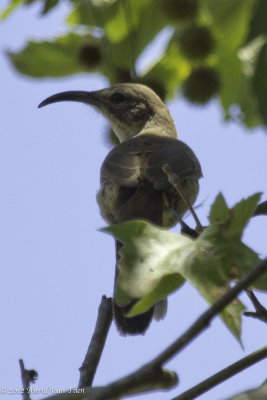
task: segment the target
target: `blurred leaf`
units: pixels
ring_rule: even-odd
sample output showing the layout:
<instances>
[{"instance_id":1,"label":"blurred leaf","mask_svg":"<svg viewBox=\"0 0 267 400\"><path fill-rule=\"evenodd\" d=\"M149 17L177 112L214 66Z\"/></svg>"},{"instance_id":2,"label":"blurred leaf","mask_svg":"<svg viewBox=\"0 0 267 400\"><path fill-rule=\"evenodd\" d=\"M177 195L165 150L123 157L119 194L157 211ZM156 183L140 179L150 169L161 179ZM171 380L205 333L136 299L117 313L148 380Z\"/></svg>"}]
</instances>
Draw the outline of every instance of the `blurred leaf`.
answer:
<instances>
[{"instance_id":1,"label":"blurred leaf","mask_svg":"<svg viewBox=\"0 0 267 400\"><path fill-rule=\"evenodd\" d=\"M35 3L37 3L37 1L44 3L43 4L42 14L45 15L46 14L59 3L60 0L12 0L8 6L3 10L0 16L0 20L6 18L21 5L29 5Z\"/></svg>"},{"instance_id":2,"label":"blurred leaf","mask_svg":"<svg viewBox=\"0 0 267 400\"><path fill-rule=\"evenodd\" d=\"M43 14L45 15L46 14L50 11L56 6L58 5L59 1L60 0L44 0L44 3L42 13Z\"/></svg>"},{"instance_id":3,"label":"blurred leaf","mask_svg":"<svg viewBox=\"0 0 267 400\"><path fill-rule=\"evenodd\" d=\"M254 6L251 20L249 28L249 32L247 38L247 42L253 40L259 36L263 34L267 34L267 4L266 0L257 0L254 4Z\"/></svg>"},{"instance_id":4,"label":"blurred leaf","mask_svg":"<svg viewBox=\"0 0 267 400\"><path fill-rule=\"evenodd\" d=\"M243 230L249 219L253 214L260 195L256 194L236 204L233 208L229 209L222 195L220 193L212 206L210 216L211 225L206 228L196 240L183 235L178 235L143 221L129 221L119 225L109 227L105 229L126 245L120 250L119 273L116 291L116 301L122 305L126 305L136 298L142 299L133 308L129 314L131 316L144 312L161 299L181 286L184 279L192 283L211 305L230 288L231 281L237 279L259 262L258 255L241 242L240 238ZM241 315L245 306L236 298L222 313L223 320L234 335L239 339L240 333ZM267 290L267 277L255 283L255 287Z\"/></svg>"},{"instance_id":5,"label":"blurred leaf","mask_svg":"<svg viewBox=\"0 0 267 400\"><path fill-rule=\"evenodd\" d=\"M198 14L192 22L173 21L167 14L162 12L162 2L153 0L69 0L73 7L67 20L73 30L83 25L83 31L96 34L102 44L91 52L87 49L79 59L79 46L83 46L82 36L71 34L52 42L46 41L42 43L32 42L20 53L10 55L14 65L20 72L34 77L55 76L63 76L83 71L93 72L97 71L106 76L111 84L128 81L137 81L151 86L164 99L170 99L183 90L185 82L196 67L210 67L218 72L221 85L219 96L226 118L240 121L250 129L259 125L264 121L267 125L265 92L266 94L266 61L264 57L264 45L267 39L266 17L267 13L266 0L203 0L199 1ZM187 32L189 28L206 28L215 44L214 51L206 59L192 62L181 50L181 36ZM159 33L166 27L171 27L174 33L164 53L148 70L142 77L136 77L135 66L138 59L153 42ZM58 5L59 0L28 0L34 3L38 1L43 4L43 15ZM2 13L3 19L20 5L25 4L25 0L12 0ZM96 60L102 61L94 64L90 62L91 55ZM77 39L75 44L72 39L75 35ZM37 46L44 46L43 50Z\"/></svg>"},{"instance_id":6,"label":"blurred leaf","mask_svg":"<svg viewBox=\"0 0 267 400\"><path fill-rule=\"evenodd\" d=\"M10 1L9 5L5 7L2 11L0 15L0 20L4 20L5 19L18 7L23 4L24 0L14 0Z\"/></svg>"},{"instance_id":7,"label":"blurred leaf","mask_svg":"<svg viewBox=\"0 0 267 400\"><path fill-rule=\"evenodd\" d=\"M148 80L153 80L157 81L164 87L167 94L167 98L172 98L176 95L177 86L178 88L190 73L191 67L189 61L185 59L183 55L181 54L177 45L175 37L173 37L170 41L168 46L164 54L150 69L145 75L144 79Z\"/></svg>"},{"instance_id":8,"label":"blurred leaf","mask_svg":"<svg viewBox=\"0 0 267 400\"><path fill-rule=\"evenodd\" d=\"M75 2L75 8L67 19L70 24L80 24L92 27L98 27L102 28L105 34L105 49L104 54L106 61L108 67L106 73L112 81L114 80L113 71L118 67L132 70L138 57L159 31L165 27L167 20L162 16L161 11L156 2L149 0L132 0L124 1L118 0L114 2L94 2L96 3L85 1Z\"/></svg>"},{"instance_id":9,"label":"blurred leaf","mask_svg":"<svg viewBox=\"0 0 267 400\"><path fill-rule=\"evenodd\" d=\"M80 59L80 52L84 45L89 43L96 44L100 41L91 35L84 36L71 33L67 35L60 37L53 41L48 41L40 42L30 41L27 46L20 53L7 53L16 69L23 74L34 77L58 77L91 70L96 70L95 64L91 69L86 67Z\"/></svg>"},{"instance_id":10,"label":"blurred leaf","mask_svg":"<svg viewBox=\"0 0 267 400\"><path fill-rule=\"evenodd\" d=\"M76 0L72 0L73 5L73 9L67 19L67 22L72 25L83 25L104 28L106 23L112 16L116 11L119 5L119 0L111 1L100 1Z\"/></svg>"},{"instance_id":11,"label":"blurred leaf","mask_svg":"<svg viewBox=\"0 0 267 400\"><path fill-rule=\"evenodd\" d=\"M221 103L225 111L226 118L233 118L237 117L241 122L244 122L247 127L252 128L259 125L261 120L257 110L257 102L252 90L252 86L244 74L241 61L235 52L230 54L226 50L220 54L220 59L218 65L219 70L222 82L222 87L220 93L220 97ZM240 109L240 115L234 115L232 107L233 105L237 105Z\"/></svg>"},{"instance_id":12,"label":"blurred leaf","mask_svg":"<svg viewBox=\"0 0 267 400\"><path fill-rule=\"evenodd\" d=\"M228 51L236 50L243 44L248 32L252 9L254 4L254 0L223 0L216 2L213 0L201 0L208 10L213 21L212 26L215 33L216 40L218 41L219 46L227 47Z\"/></svg>"},{"instance_id":13,"label":"blurred leaf","mask_svg":"<svg viewBox=\"0 0 267 400\"><path fill-rule=\"evenodd\" d=\"M242 1L244 0L224 0L216 3L211 0L203 0L210 13L212 20L211 30L215 36L218 60L218 69L220 73L222 84L220 95L221 103L225 111L226 118L240 119L247 127L252 128L259 125L261 120L257 108L257 104L249 78L244 73L242 62L238 56L238 50L243 44L247 36L254 0ZM238 113L234 111L240 109ZM239 105L234 108L233 105Z\"/></svg>"},{"instance_id":14,"label":"blurred leaf","mask_svg":"<svg viewBox=\"0 0 267 400\"><path fill-rule=\"evenodd\" d=\"M253 86L254 92L258 100L258 106L265 125L267 125L267 95L266 97L267 89L267 72L266 74L267 68L267 42L262 47L259 54L255 71L255 74L253 78Z\"/></svg>"}]
</instances>

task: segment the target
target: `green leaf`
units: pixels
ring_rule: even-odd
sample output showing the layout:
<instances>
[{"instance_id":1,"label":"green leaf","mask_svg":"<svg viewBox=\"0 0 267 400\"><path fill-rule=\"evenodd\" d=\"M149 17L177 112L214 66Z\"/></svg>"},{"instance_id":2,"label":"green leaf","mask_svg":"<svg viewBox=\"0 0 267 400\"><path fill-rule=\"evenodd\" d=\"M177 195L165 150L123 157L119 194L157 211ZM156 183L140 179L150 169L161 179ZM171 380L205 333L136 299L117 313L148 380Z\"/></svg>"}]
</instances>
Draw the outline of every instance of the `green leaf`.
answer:
<instances>
[{"instance_id":1,"label":"green leaf","mask_svg":"<svg viewBox=\"0 0 267 400\"><path fill-rule=\"evenodd\" d=\"M267 73L266 75L267 67L267 42L262 47L259 54L255 71L255 74L253 78L253 86L254 92L258 100L259 111L263 119L265 125L267 125L267 95L266 97L267 89Z\"/></svg>"},{"instance_id":2,"label":"green leaf","mask_svg":"<svg viewBox=\"0 0 267 400\"><path fill-rule=\"evenodd\" d=\"M209 219L212 224L219 223L217 224L222 224L229 220L230 216L230 212L228 208L225 200L222 194L223 193L219 193L216 198L213 204L210 212Z\"/></svg>"},{"instance_id":3,"label":"green leaf","mask_svg":"<svg viewBox=\"0 0 267 400\"><path fill-rule=\"evenodd\" d=\"M259 261L258 255L241 242L240 238L244 228L254 211L260 195L256 194L236 204L232 209L228 208L223 197L220 193L212 206L210 216L211 225L206 228L196 240L172 233L143 221L131 221L104 229L125 244L120 251L120 258L118 266L120 271L115 294L116 300L120 305L126 305L135 299L141 299L132 309L128 316L132 316L146 311L154 304L175 290L179 288L186 278L211 305L222 296L230 287L232 281L238 279ZM221 314L222 319L238 340L240 340L241 316L245 306L236 298ZM255 283L255 287L267 290L267 277Z\"/></svg>"},{"instance_id":4,"label":"green leaf","mask_svg":"<svg viewBox=\"0 0 267 400\"><path fill-rule=\"evenodd\" d=\"M238 203L231 209L229 209L223 196L220 192L216 198L212 206L209 218L211 224L224 224L229 232L235 232L241 235L242 232L249 220L253 215L262 193L257 193L253 195L246 199L242 200Z\"/></svg>"},{"instance_id":5,"label":"green leaf","mask_svg":"<svg viewBox=\"0 0 267 400\"><path fill-rule=\"evenodd\" d=\"M190 238L180 235L177 239L177 235L143 221L129 221L120 225L108 227L105 230L113 234L122 242L131 244L123 247L120 252L121 257L119 265L120 271L116 293L116 301L121 305L125 305L129 303L134 299L141 298L150 293L159 285L163 275L170 274L178 272L176 268L177 260L174 254L182 260L189 247L195 243ZM181 279L176 282L180 287ZM162 296L162 292L158 295ZM128 280L131 279L131 284Z\"/></svg>"},{"instance_id":6,"label":"green leaf","mask_svg":"<svg viewBox=\"0 0 267 400\"><path fill-rule=\"evenodd\" d=\"M129 317L137 315L146 311L150 309L154 304L158 302L159 299L163 299L167 297L171 293L179 288L184 282L184 278L180 274L176 273L172 273L163 276L159 281L157 285L154 290L152 290L149 294L144 296L141 300L137 302L128 314Z\"/></svg>"},{"instance_id":7,"label":"green leaf","mask_svg":"<svg viewBox=\"0 0 267 400\"><path fill-rule=\"evenodd\" d=\"M187 77L190 73L191 69L191 66L188 60L181 54L175 36L170 41L166 50L164 54L150 69L146 74L144 78L148 81L157 81L161 83L162 87L164 87L167 93L167 98L174 98L177 89Z\"/></svg>"},{"instance_id":8,"label":"green leaf","mask_svg":"<svg viewBox=\"0 0 267 400\"><path fill-rule=\"evenodd\" d=\"M2 11L0 15L0 20L4 20L5 19L17 8L21 5L23 4L24 0L13 0L11 1L10 1L9 5L5 7Z\"/></svg>"},{"instance_id":9,"label":"green leaf","mask_svg":"<svg viewBox=\"0 0 267 400\"><path fill-rule=\"evenodd\" d=\"M60 37L53 41L48 41L40 42L30 41L26 47L19 53L13 53L9 52L8 55L14 66L20 73L37 78L44 77L55 77L64 76L80 72L96 70L96 66L94 63L90 68L90 61L88 66L83 63L80 56L81 50L84 46L92 44L97 46L99 44L99 40L90 35L83 36L72 33L68 34L68 35Z\"/></svg>"},{"instance_id":10,"label":"green leaf","mask_svg":"<svg viewBox=\"0 0 267 400\"><path fill-rule=\"evenodd\" d=\"M218 67L222 82L222 88L220 92L220 97L221 103L225 111L226 118L238 119L248 127L251 128L258 126L261 120L258 111L256 98L253 93L252 86L249 78L245 76L242 63L236 52L229 54L227 49L226 49L219 54L219 60ZM232 107L237 105L240 110L237 114L236 108Z\"/></svg>"},{"instance_id":11,"label":"green leaf","mask_svg":"<svg viewBox=\"0 0 267 400\"><path fill-rule=\"evenodd\" d=\"M247 198L242 200L234 206L231 210L232 217L229 226L229 231L237 231L241 233L253 215L257 205L261 197L261 193L257 193Z\"/></svg>"},{"instance_id":12,"label":"green leaf","mask_svg":"<svg viewBox=\"0 0 267 400\"><path fill-rule=\"evenodd\" d=\"M48 13L50 11L56 6L58 5L59 1L60 0L44 0L44 3L42 13L44 15Z\"/></svg>"},{"instance_id":13,"label":"green leaf","mask_svg":"<svg viewBox=\"0 0 267 400\"><path fill-rule=\"evenodd\" d=\"M213 29L216 34L217 43L221 46L223 44L227 47L228 51L236 50L243 44L248 32L251 15L254 4L254 0L221 0L217 2L213 0L203 0L203 6L205 4L213 21Z\"/></svg>"},{"instance_id":14,"label":"green leaf","mask_svg":"<svg viewBox=\"0 0 267 400\"><path fill-rule=\"evenodd\" d=\"M226 119L230 118L238 120L242 122L249 128L257 127L261 122L261 118L258 112L257 104L257 100L253 92L250 76L245 73L244 61L240 57L239 50L245 42L248 32L251 15L253 9L254 1L252 0L245 1L241 0L223 0L219 2L215 2L212 0L204 0L211 20L210 28L216 40L216 47L217 65L220 75L222 83L220 93L220 100L225 112ZM245 63L251 65L251 60L247 59ZM252 52L249 56L253 57Z\"/></svg>"},{"instance_id":15,"label":"green leaf","mask_svg":"<svg viewBox=\"0 0 267 400\"><path fill-rule=\"evenodd\" d=\"M73 5L73 9L67 19L67 22L72 25L80 25L95 26L103 28L107 22L117 10L119 4L118 0L113 1L105 0L92 1L84 0L72 0Z\"/></svg>"},{"instance_id":16,"label":"green leaf","mask_svg":"<svg viewBox=\"0 0 267 400\"><path fill-rule=\"evenodd\" d=\"M266 0L257 0L255 3L251 20L249 28L249 34L248 32L247 42L248 42L255 39L259 36L263 34L267 34L267 23L266 25L267 17L267 4Z\"/></svg>"},{"instance_id":17,"label":"green leaf","mask_svg":"<svg viewBox=\"0 0 267 400\"><path fill-rule=\"evenodd\" d=\"M133 69L133 68L138 57L154 38L156 34L166 26L167 22L156 2L149 0L126 0L128 1L98 2L91 2L85 1L75 2L75 8L68 18L67 22L74 25L80 24L92 27L98 27L103 29L106 38L105 47L105 56L107 63L109 69L116 66L122 68Z\"/></svg>"}]
</instances>

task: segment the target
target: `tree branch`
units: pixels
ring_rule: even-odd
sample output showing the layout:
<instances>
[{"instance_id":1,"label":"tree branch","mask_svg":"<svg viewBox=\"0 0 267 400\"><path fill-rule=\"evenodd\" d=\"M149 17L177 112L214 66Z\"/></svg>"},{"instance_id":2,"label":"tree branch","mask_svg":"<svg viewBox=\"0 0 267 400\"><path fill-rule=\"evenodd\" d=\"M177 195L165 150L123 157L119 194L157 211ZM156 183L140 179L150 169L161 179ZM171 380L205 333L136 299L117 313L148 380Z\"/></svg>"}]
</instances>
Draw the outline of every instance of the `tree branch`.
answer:
<instances>
[{"instance_id":1,"label":"tree branch","mask_svg":"<svg viewBox=\"0 0 267 400\"><path fill-rule=\"evenodd\" d=\"M91 387L98 365L101 357L113 316L112 313L112 299L103 296L98 310L98 315L96 324L94 332L90 343L84 360L82 365L79 370L80 372L80 379L79 383L78 388Z\"/></svg>"},{"instance_id":2,"label":"tree branch","mask_svg":"<svg viewBox=\"0 0 267 400\"><path fill-rule=\"evenodd\" d=\"M31 381L33 384L36 380L38 375L36 371L32 369L30 370L25 369L23 360L21 359L19 359L19 363L21 372L21 376L23 388L23 400L30 400L30 395L29 393L30 385Z\"/></svg>"},{"instance_id":3,"label":"tree branch","mask_svg":"<svg viewBox=\"0 0 267 400\"><path fill-rule=\"evenodd\" d=\"M249 312L247 311L243 313L243 315L251 317L256 318L266 323L267 323L267 311L265 307L261 304L255 295L252 290L246 289L246 292L250 299L253 304L254 308L255 308L255 312Z\"/></svg>"},{"instance_id":4,"label":"tree branch","mask_svg":"<svg viewBox=\"0 0 267 400\"><path fill-rule=\"evenodd\" d=\"M202 331L207 328L214 317L219 313L232 301L238 296L240 292L250 285L254 281L267 271L267 259L265 259L243 276L237 284L231 288L192 324L190 328L155 358L131 374L104 387L98 387L87 389L79 389L84 391L83 394L79 393L72 393L67 396L59 395L53 396L45 399L54 400L76 400L80 399L95 400L109 400L112 398L118 398L127 395L141 393L149 390L166 389L174 386L177 382L177 375L173 372L164 370L162 366L186 346ZM255 356L254 362L258 361L257 356Z\"/></svg>"},{"instance_id":5,"label":"tree branch","mask_svg":"<svg viewBox=\"0 0 267 400\"><path fill-rule=\"evenodd\" d=\"M141 367L141 368L126 376L103 387L98 387L74 389L65 393L62 393L47 397L44 400L107 400L120 398L124 396L147 392L154 390L162 390L170 388L177 384L178 380L176 373L171 371L165 370L159 367L148 370L147 368Z\"/></svg>"},{"instance_id":6,"label":"tree branch","mask_svg":"<svg viewBox=\"0 0 267 400\"><path fill-rule=\"evenodd\" d=\"M253 215L254 216L263 215L267 215L267 201L265 201L261 203L257 205L257 206Z\"/></svg>"},{"instance_id":7,"label":"tree branch","mask_svg":"<svg viewBox=\"0 0 267 400\"><path fill-rule=\"evenodd\" d=\"M218 300L192 324L190 328L179 338L175 341L165 350L155 358L152 362L161 365L166 362L170 359L193 340L201 331L207 328L214 317L218 314L230 303L239 295L241 291L247 287L263 274L267 271L267 259L265 259L243 276L235 286L231 288Z\"/></svg>"},{"instance_id":8,"label":"tree branch","mask_svg":"<svg viewBox=\"0 0 267 400\"><path fill-rule=\"evenodd\" d=\"M205 380L193 387L174 398L171 400L190 400L194 399L204 393L233 376L256 363L267 357L267 346L264 347L234 363Z\"/></svg>"}]
</instances>

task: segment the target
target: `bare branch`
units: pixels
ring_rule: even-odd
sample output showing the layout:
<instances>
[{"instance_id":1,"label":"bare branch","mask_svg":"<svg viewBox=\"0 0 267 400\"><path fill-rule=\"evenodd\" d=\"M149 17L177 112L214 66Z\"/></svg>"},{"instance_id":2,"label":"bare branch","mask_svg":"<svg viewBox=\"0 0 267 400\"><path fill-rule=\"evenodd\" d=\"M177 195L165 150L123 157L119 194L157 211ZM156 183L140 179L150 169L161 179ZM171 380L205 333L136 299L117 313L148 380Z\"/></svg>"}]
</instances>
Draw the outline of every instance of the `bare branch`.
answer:
<instances>
[{"instance_id":1,"label":"bare branch","mask_svg":"<svg viewBox=\"0 0 267 400\"><path fill-rule=\"evenodd\" d=\"M47 398L47 400L76 400L80 399L95 400L109 400L112 398L117 398L132 394L142 393L146 391L171 388L177 383L177 375L173 372L164 370L162 366L192 341L202 331L208 327L214 317L219 313L238 296L240 292L250 285L254 281L267 271L267 259L265 259L243 276L237 284L231 288L215 303L195 321L187 331L156 357L151 361L131 374L104 387L98 387L86 389L79 389L84 391L83 394L79 393L73 393L66 395L58 395ZM247 366L251 365L256 362L265 357L265 348L259 351L258 355L251 355L252 358L249 363L246 357L244 363L248 362Z\"/></svg>"},{"instance_id":2,"label":"bare branch","mask_svg":"<svg viewBox=\"0 0 267 400\"><path fill-rule=\"evenodd\" d=\"M108 400L118 398L129 395L148 392L148 391L169 389L170 388L177 384L178 380L176 373L171 371L166 370L159 367L154 367L149 370L143 367L135 371L135 372L105 386L99 387L75 389L71 392L62 393L48 397L42 400Z\"/></svg>"},{"instance_id":3,"label":"bare branch","mask_svg":"<svg viewBox=\"0 0 267 400\"><path fill-rule=\"evenodd\" d=\"M190 400L194 399L204 393L233 376L258 362L267 357L267 346L263 347L263 348L256 351L234 363L205 380L174 398L171 400Z\"/></svg>"},{"instance_id":4,"label":"bare branch","mask_svg":"<svg viewBox=\"0 0 267 400\"><path fill-rule=\"evenodd\" d=\"M98 315L96 324L94 332L90 343L84 360L82 365L79 370L80 370L80 375L79 388L91 387L98 365L101 357L113 316L112 313L112 299L103 296L98 310Z\"/></svg>"},{"instance_id":5,"label":"bare branch","mask_svg":"<svg viewBox=\"0 0 267 400\"><path fill-rule=\"evenodd\" d=\"M19 363L21 372L21 376L23 388L23 400L30 400L30 396L29 393L30 389L30 385L31 381L33 384L36 380L38 375L36 371L32 369L30 370L25 369L23 360L21 359L20 358Z\"/></svg>"},{"instance_id":6,"label":"bare branch","mask_svg":"<svg viewBox=\"0 0 267 400\"><path fill-rule=\"evenodd\" d=\"M261 304L255 295L252 290L246 289L246 292L253 304L255 309L255 312L244 312L243 315L248 316L259 319L260 320L266 323L267 323L267 311L265 307Z\"/></svg>"},{"instance_id":7,"label":"bare branch","mask_svg":"<svg viewBox=\"0 0 267 400\"><path fill-rule=\"evenodd\" d=\"M267 201L265 201L257 205L256 209L253 215L254 216L263 215L267 215Z\"/></svg>"},{"instance_id":8,"label":"bare branch","mask_svg":"<svg viewBox=\"0 0 267 400\"><path fill-rule=\"evenodd\" d=\"M200 316L182 336L175 341L165 350L156 357L151 363L161 365L165 363L192 341L200 332L207 328L214 317L218 314L230 303L240 294L240 292L250 285L254 281L267 271L267 258L260 263L243 276L235 286L231 288L218 300L205 312Z\"/></svg>"}]
</instances>

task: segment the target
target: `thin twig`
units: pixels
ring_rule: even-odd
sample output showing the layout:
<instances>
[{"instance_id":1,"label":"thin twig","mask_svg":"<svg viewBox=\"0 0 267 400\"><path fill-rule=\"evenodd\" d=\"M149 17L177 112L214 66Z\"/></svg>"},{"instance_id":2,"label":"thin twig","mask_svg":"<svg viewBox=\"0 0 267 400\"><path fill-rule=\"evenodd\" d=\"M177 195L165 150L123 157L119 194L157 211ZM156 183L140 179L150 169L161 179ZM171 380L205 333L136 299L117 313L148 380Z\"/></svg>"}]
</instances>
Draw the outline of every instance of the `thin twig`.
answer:
<instances>
[{"instance_id":1,"label":"thin twig","mask_svg":"<svg viewBox=\"0 0 267 400\"><path fill-rule=\"evenodd\" d=\"M98 365L101 357L108 333L112 320L112 299L103 296L98 310L98 315L96 324L94 332L90 343L84 360L82 365L79 370L80 370L80 379L78 388L91 387Z\"/></svg>"},{"instance_id":2,"label":"thin twig","mask_svg":"<svg viewBox=\"0 0 267 400\"><path fill-rule=\"evenodd\" d=\"M181 226L181 233L189 236L194 239L198 238L199 237L199 233L194 229L190 228L182 219L179 219L179 222Z\"/></svg>"},{"instance_id":3,"label":"thin twig","mask_svg":"<svg viewBox=\"0 0 267 400\"><path fill-rule=\"evenodd\" d=\"M253 215L253 216L266 215L267 215L267 201L265 201L261 203L257 205L257 206Z\"/></svg>"},{"instance_id":4,"label":"thin twig","mask_svg":"<svg viewBox=\"0 0 267 400\"><path fill-rule=\"evenodd\" d=\"M253 304L254 308L255 308L255 312L249 312L247 311L243 313L243 315L251 317L256 318L266 323L267 323L267 311L265 307L261 304L255 295L252 290L246 289L246 292L250 299Z\"/></svg>"},{"instance_id":5,"label":"thin twig","mask_svg":"<svg viewBox=\"0 0 267 400\"><path fill-rule=\"evenodd\" d=\"M173 372L163 370L161 366L171 359L185 347L195 338L199 335L199 333L208 327L214 317L220 312L239 295L238 294L267 271L267 258L246 273L235 286L231 288L217 301L192 324L190 328L155 358L131 374L104 387L99 387L84 389L83 398L94 400L109 400L115 398L119 398L126 395L141 393L145 391L173 387L177 382L177 377ZM66 399L70 400L81 399L81 393L77 394L73 393L68 396L57 395L46 399L49 400L61 400ZM259 361L255 359L254 362Z\"/></svg>"},{"instance_id":6,"label":"thin twig","mask_svg":"<svg viewBox=\"0 0 267 400\"><path fill-rule=\"evenodd\" d=\"M192 400L223 382L233 376L267 357L267 346L254 352L234 363L215 374L193 387L174 398L171 400Z\"/></svg>"},{"instance_id":7,"label":"thin twig","mask_svg":"<svg viewBox=\"0 0 267 400\"><path fill-rule=\"evenodd\" d=\"M230 303L239 295L242 290L249 286L258 278L267 271L267 258L253 268L240 279L238 283L227 291L224 295L220 298L205 312L201 315L181 337L176 340L153 360L150 362L155 364L161 365L169 360L176 354L180 351L187 345L202 331L207 328L214 317L218 314Z\"/></svg>"},{"instance_id":8,"label":"thin twig","mask_svg":"<svg viewBox=\"0 0 267 400\"><path fill-rule=\"evenodd\" d=\"M197 227L197 231L202 232L203 228L192 206L184 194L180 184L180 182L179 178L177 174L173 173L169 165L170 164L165 163L162 167L163 172L168 176L168 179L171 184L176 190L179 195L191 213L196 223Z\"/></svg>"},{"instance_id":9,"label":"thin twig","mask_svg":"<svg viewBox=\"0 0 267 400\"><path fill-rule=\"evenodd\" d=\"M139 394L155 390L165 390L170 388L177 384L177 376L175 372L169 371L164 369L158 368L148 370L144 370L143 367L126 376L105 386L99 387L86 388L76 389L44 398L43 400L108 400L115 399L134 394Z\"/></svg>"},{"instance_id":10,"label":"thin twig","mask_svg":"<svg viewBox=\"0 0 267 400\"><path fill-rule=\"evenodd\" d=\"M30 389L30 385L31 381L33 384L36 380L38 375L36 371L32 369L30 370L25 369L23 360L21 359L19 359L19 363L21 372L21 376L23 388L23 400L30 400L30 393L29 395Z\"/></svg>"}]
</instances>

